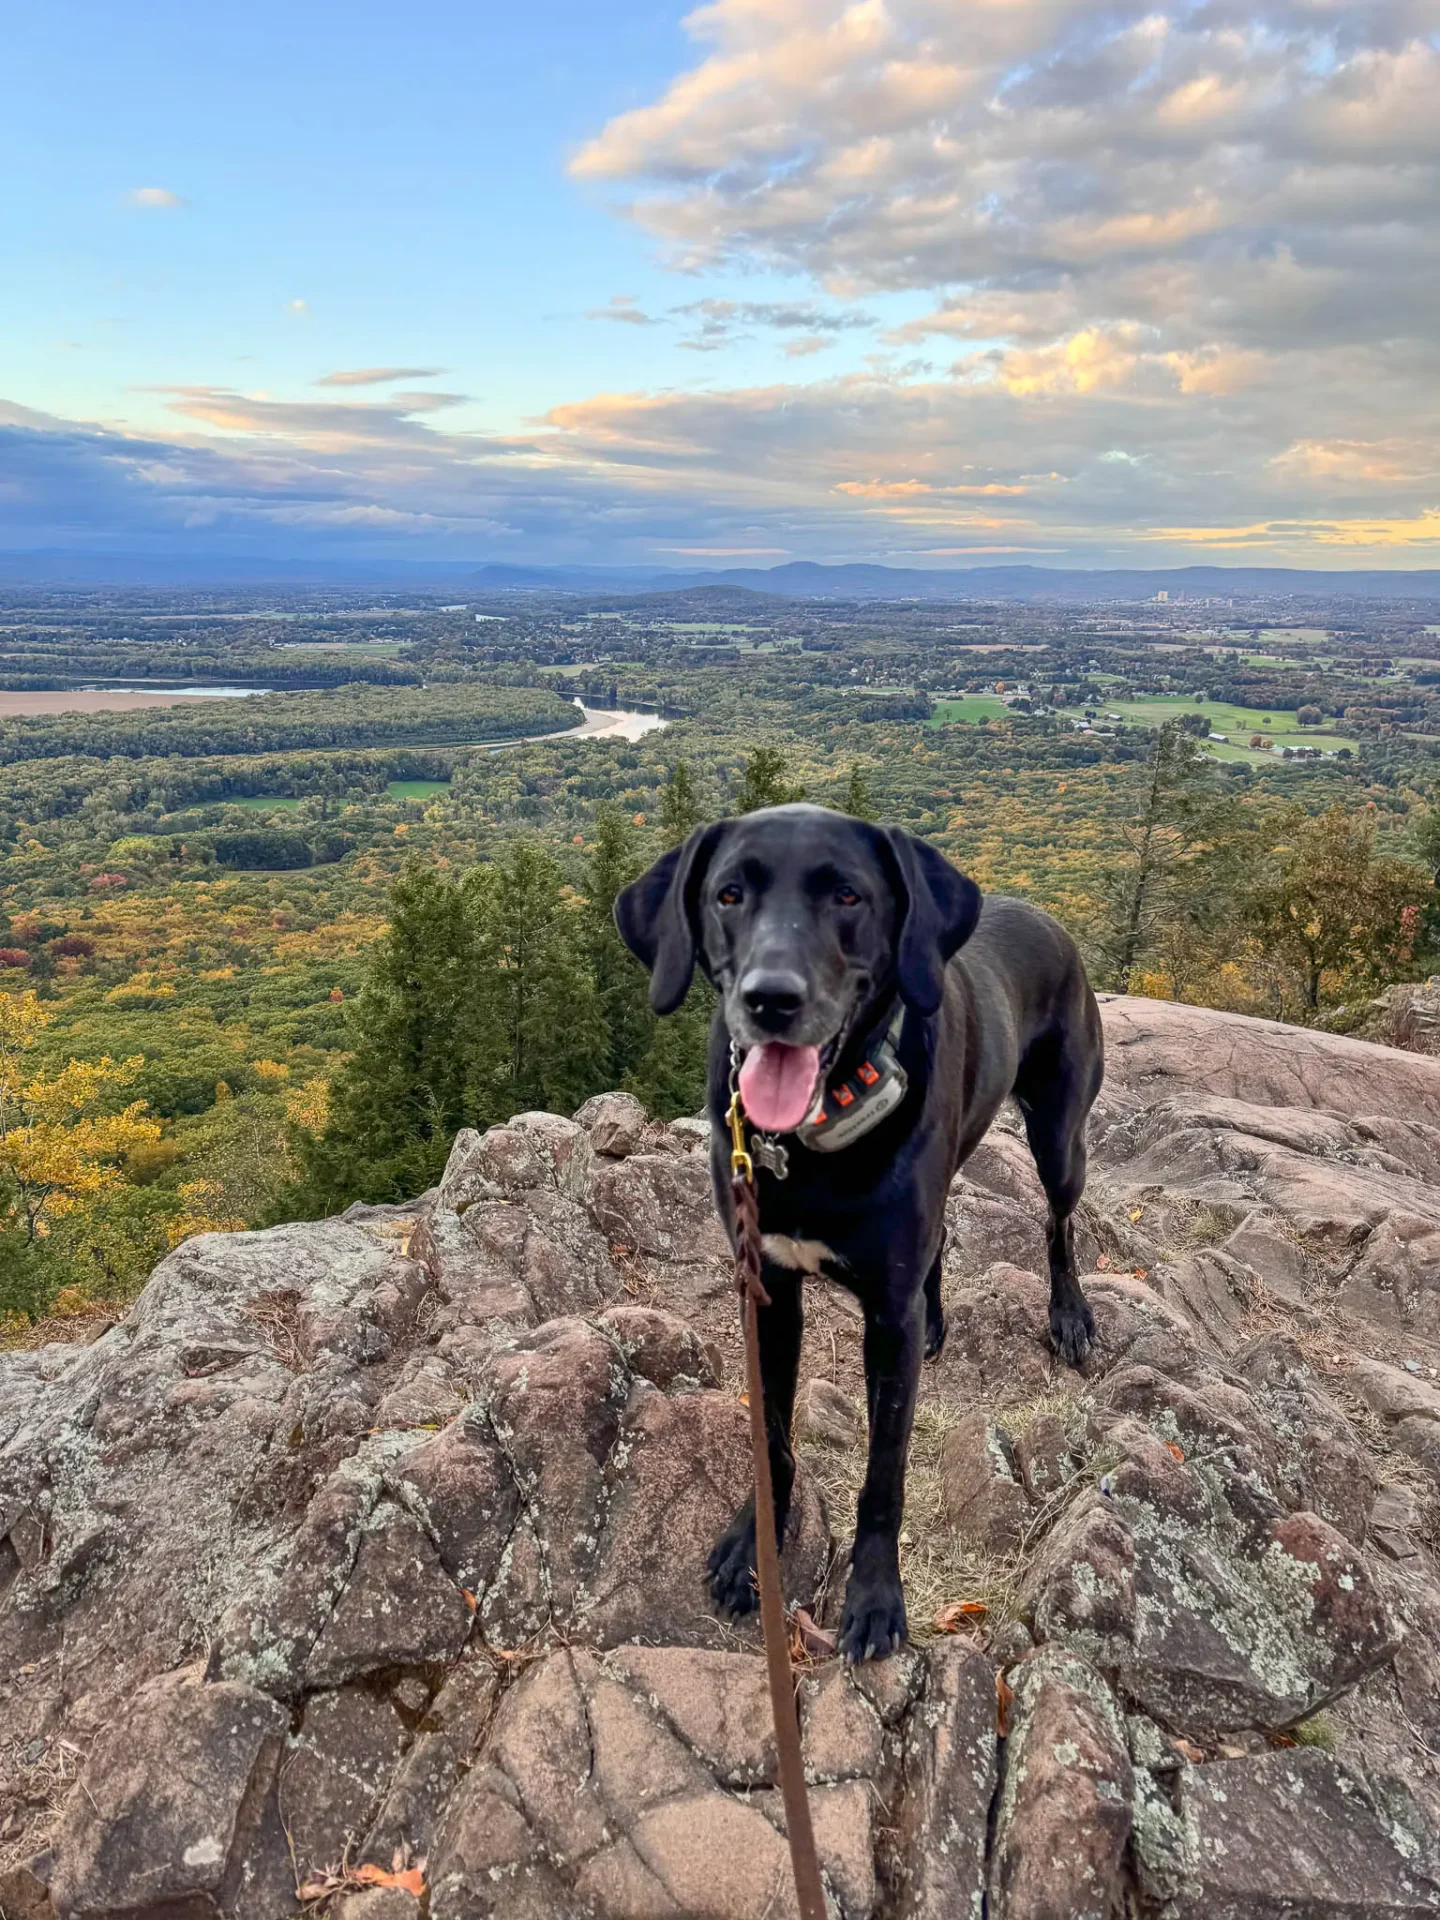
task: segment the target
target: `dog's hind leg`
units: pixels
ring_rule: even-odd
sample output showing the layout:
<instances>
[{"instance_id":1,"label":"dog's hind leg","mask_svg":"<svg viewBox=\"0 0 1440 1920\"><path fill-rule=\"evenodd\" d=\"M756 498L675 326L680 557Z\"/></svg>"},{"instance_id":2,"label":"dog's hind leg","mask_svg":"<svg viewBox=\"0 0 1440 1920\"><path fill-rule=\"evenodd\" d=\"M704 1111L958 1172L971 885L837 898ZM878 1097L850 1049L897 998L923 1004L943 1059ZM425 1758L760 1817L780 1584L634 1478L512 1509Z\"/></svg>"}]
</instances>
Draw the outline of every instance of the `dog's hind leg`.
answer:
<instances>
[{"instance_id":1,"label":"dog's hind leg","mask_svg":"<svg viewBox=\"0 0 1440 1920\"><path fill-rule=\"evenodd\" d=\"M937 1358L943 1349L947 1332L947 1323L941 1296L943 1255L946 1237L942 1230L941 1242L924 1283L925 1317L924 1358L930 1360Z\"/></svg>"},{"instance_id":2,"label":"dog's hind leg","mask_svg":"<svg viewBox=\"0 0 1440 1920\"><path fill-rule=\"evenodd\" d=\"M803 1331L803 1276L766 1260L761 1275L772 1304L757 1311L760 1360L777 1532L782 1545L795 1473L791 1431ZM718 1611L740 1616L759 1607L755 1578L755 1513L752 1493L714 1546L707 1563L707 1579Z\"/></svg>"},{"instance_id":3,"label":"dog's hind leg","mask_svg":"<svg viewBox=\"0 0 1440 1920\"><path fill-rule=\"evenodd\" d=\"M1015 1089L1037 1170L1048 1201L1047 1242L1050 1288L1049 1323L1054 1350L1070 1364L1080 1364L1094 1340L1094 1320L1075 1271L1072 1217L1084 1191L1087 1167L1085 1126L1100 1080L1099 1051L1077 1046L1063 1033L1038 1042L1025 1057Z\"/></svg>"}]
</instances>

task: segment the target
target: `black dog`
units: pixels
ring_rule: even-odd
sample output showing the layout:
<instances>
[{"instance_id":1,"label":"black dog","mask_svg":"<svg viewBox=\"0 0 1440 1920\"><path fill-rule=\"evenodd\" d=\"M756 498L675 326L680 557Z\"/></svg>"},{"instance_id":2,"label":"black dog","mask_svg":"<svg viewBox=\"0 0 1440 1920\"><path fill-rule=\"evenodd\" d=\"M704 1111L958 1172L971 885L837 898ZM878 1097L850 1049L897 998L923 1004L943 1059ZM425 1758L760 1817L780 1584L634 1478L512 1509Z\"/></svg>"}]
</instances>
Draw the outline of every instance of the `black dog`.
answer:
<instances>
[{"instance_id":1,"label":"black dog","mask_svg":"<svg viewBox=\"0 0 1440 1920\"><path fill-rule=\"evenodd\" d=\"M1014 899L989 897L922 840L811 805L784 805L700 829L619 895L615 917L624 941L652 973L651 1004L663 1015L684 1000L697 960L721 996L710 1044L709 1101L718 1205L734 1239L724 1118L737 1079L757 1143L758 1193L770 1306L759 1314L765 1409L781 1533L795 1474L790 1432L803 1325L802 1274L823 1274L852 1291L864 1308L869 1447L841 1631L841 1649L850 1661L888 1655L907 1632L898 1556L906 1461L922 1354L938 1354L946 1331L940 1295L945 1201L953 1176L983 1137L1006 1096L1015 1094L1049 1205L1050 1330L1058 1353L1076 1363L1087 1353L1094 1324L1075 1275L1071 1219L1086 1178L1085 1122L1103 1077L1103 1041L1097 1007L1073 941L1049 916ZM748 1502L712 1551L708 1574L717 1605L736 1614L753 1608L754 1514Z\"/></svg>"}]
</instances>

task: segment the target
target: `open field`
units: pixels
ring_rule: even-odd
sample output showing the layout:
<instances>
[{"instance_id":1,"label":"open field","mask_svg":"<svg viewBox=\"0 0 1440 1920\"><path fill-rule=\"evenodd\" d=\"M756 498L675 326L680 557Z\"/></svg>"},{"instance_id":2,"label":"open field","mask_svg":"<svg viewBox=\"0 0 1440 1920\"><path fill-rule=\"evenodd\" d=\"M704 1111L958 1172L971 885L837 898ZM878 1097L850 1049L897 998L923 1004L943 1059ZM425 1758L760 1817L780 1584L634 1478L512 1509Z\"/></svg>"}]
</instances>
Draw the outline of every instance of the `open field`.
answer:
<instances>
[{"instance_id":1,"label":"open field","mask_svg":"<svg viewBox=\"0 0 1440 1920\"><path fill-rule=\"evenodd\" d=\"M671 631L680 633L731 634L744 634L755 630L749 625L744 623L722 622L688 622L671 621L661 623Z\"/></svg>"},{"instance_id":2,"label":"open field","mask_svg":"<svg viewBox=\"0 0 1440 1920\"><path fill-rule=\"evenodd\" d=\"M1293 710L1248 708L1227 703L1205 700L1193 695L1159 696L1129 700L1106 700L1094 710L1101 714L1114 714L1130 724L1155 726L1186 713L1204 713L1210 721L1212 731L1228 734L1261 732L1271 735L1297 733L1319 733L1322 729L1301 728Z\"/></svg>"},{"instance_id":3,"label":"open field","mask_svg":"<svg viewBox=\"0 0 1440 1920\"><path fill-rule=\"evenodd\" d=\"M1225 742L1206 742L1207 750L1219 759L1244 761L1255 764L1283 759L1283 748L1305 746L1331 755L1344 747L1356 752L1358 740L1321 727L1301 728L1293 711L1277 708L1269 712L1182 695L1153 697L1133 700L1106 701L1095 709L1101 725L1107 715L1117 715L1126 724L1155 727L1183 713L1205 713L1213 732L1227 736ZM1276 742L1274 751L1251 749L1248 742L1256 733Z\"/></svg>"},{"instance_id":4,"label":"open field","mask_svg":"<svg viewBox=\"0 0 1440 1920\"><path fill-rule=\"evenodd\" d=\"M377 658L397 658L412 645L407 641L365 641L359 645L346 641L301 641L280 643L282 650L288 653L334 657L350 656L357 660L371 661Z\"/></svg>"},{"instance_id":5,"label":"open field","mask_svg":"<svg viewBox=\"0 0 1440 1920\"><path fill-rule=\"evenodd\" d=\"M448 792L451 784L448 780L413 779L409 780L393 780L387 783L386 791L393 798L412 800L427 800L438 794Z\"/></svg>"},{"instance_id":6,"label":"open field","mask_svg":"<svg viewBox=\"0 0 1440 1920\"><path fill-rule=\"evenodd\" d=\"M982 718L989 720L1006 714L1009 710L1002 699L992 694L972 694L936 702L930 725L935 727L958 723L973 723Z\"/></svg>"},{"instance_id":7,"label":"open field","mask_svg":"<svg viewBox=\"0 0 1440 1920\"><path fill-rule=\"evenodd\" d=\"M127 689L49 690L0 690L0 717L23 717L78 712L130 711L172 706L196 700L245 697L247 693L259 693L262 689L209 689L165 689L144 692Z\"/></svg>"},{"instance_id":8,"label":"open field","mask_svg":"<svg viewBox=\"0 0 1440 1920\"><path fill-rule=\"evenodd\" d=\"M1345 747L1354 753L1358 744L1356 739L1318 733L1294 734L1278 737L1271 731L1265 736L1276 740L1276 746L1270 751L1252 749L1246 744L1236 744L1234 740L1204 743L1205 750L1217 759L1242 761L1256 765L1284 759L1284 747L1304 746L1318 749L1325 754L1333 754Z\"/></svg>"}]
</instances>

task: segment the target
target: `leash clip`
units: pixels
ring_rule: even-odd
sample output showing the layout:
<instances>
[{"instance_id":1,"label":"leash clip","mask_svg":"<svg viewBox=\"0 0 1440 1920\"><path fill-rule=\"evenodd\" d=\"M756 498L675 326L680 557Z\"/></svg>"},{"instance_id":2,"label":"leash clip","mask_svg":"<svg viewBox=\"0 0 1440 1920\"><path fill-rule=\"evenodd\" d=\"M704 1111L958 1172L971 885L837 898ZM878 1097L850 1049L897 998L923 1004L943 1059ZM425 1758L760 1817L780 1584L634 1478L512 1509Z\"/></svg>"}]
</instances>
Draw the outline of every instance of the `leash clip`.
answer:
<instances>
[{"instance_id":1,"label":"leash clip","mask_svg":"<svg viewBox=\"0 0 1440 1920\"><path fill-rule=\"evenodd\" d=\"M754 1168L752 1158L746 1147L744 1115L737 1086L733 1091L727 1118L732 1141L731 1164L732 1177L741 1178L748 1184L754 1184Z\"/></svg>"}]
</instances>

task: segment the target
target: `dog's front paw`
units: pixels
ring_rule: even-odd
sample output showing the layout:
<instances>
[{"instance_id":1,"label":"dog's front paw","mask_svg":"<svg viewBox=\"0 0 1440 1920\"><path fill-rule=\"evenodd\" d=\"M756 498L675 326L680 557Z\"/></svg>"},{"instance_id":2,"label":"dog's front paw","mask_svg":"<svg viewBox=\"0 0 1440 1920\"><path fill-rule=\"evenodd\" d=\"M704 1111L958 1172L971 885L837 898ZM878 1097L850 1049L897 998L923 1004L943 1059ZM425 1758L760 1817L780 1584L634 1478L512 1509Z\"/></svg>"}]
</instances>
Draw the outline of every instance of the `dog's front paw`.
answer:
<instances>
[{"instance_id":1,"label":"dog's front paw","mask_svg":"<svg viewBox=\"0 0 1440 1920\"><path fill-rule=\"evenodd\" d=\"M863 1575L853 1571L847 1587L838 1647L847 1664L857 1664L866 1660L887 1658L903 1645L908 1635L903 1589L898 1574L887 1573Z\"/></svg>"},{"instance_id":2,"label":"dog's front paw","mask_svg":"<svg viewBox=\"0 0 1440 1920\"><path fill-rule=\"evenodd\" d=\"M707 1581L717 1613L724 1615L739 1616L755 1611L759 1604L755 1571L756 1559L754 1512L747 1504L716 1543L707 1562Z\"/></svg>"},{"instance_id":3,"label":"dog's front paw","mask_svg":"<svg viewBox=\"0 0 1440 1920\"><path fill-rule=\"evenodd\" d=\"M1095 1327L1090 1307L1082 1297L1070 1302L1052 1303L1049 1312L1049 1322L1052 1344L1055 1352L1062 1360L1073 1366L1080 1366L1094 1343Z\"/></svg>"}]
</instances>

